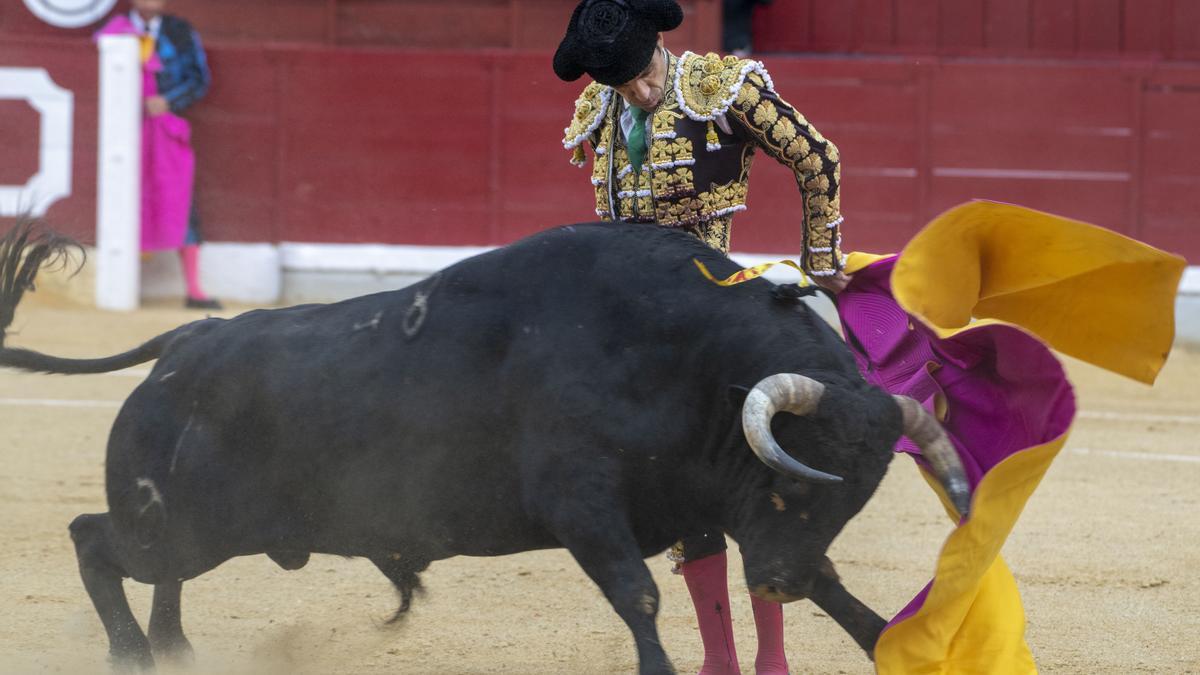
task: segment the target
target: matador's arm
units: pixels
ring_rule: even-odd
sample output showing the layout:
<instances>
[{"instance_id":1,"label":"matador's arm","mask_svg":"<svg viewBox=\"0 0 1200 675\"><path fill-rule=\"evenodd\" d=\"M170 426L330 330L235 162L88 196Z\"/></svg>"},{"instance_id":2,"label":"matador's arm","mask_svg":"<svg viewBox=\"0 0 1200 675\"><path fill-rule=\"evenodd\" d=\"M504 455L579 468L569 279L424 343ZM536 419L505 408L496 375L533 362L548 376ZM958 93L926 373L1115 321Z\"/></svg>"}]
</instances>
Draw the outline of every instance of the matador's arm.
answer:
<instances>
[{"instance_id":1,"label":"matador's arm","mask_svg":"<svg viewBox=\"0 0 1200 675\"><path fill-rule=\"evenodd\" d=\"M794 172L804 205L804 249L802 253L802 265L813 276L833 276L842 266L839 228L843 219L840 213L840 166L838 149L816 129L792 106L777 95L765 70L755 62L744 62L757 66L747 69L733 102L727 110L728 116L754 138L756 145Z\"/></svg>"}]
</instances>

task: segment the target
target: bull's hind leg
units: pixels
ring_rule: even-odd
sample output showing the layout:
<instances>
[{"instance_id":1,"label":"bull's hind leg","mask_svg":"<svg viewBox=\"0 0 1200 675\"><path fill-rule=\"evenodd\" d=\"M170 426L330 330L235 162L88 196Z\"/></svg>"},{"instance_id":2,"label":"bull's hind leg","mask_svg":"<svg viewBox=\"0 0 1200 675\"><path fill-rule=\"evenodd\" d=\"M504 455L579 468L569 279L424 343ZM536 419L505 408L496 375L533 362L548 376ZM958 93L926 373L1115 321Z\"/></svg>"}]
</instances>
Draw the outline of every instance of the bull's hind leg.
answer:
<instances>
[{"instance_id":1,"label":"bull's hind leg","mask_svg":"<svg viewBox=\"0 0 1200 675\"><path fill-rule=\"evenodd\" d=\"M155 655L182 664L190 664L194 658L192 646L184 634L181 623L181 595L182 581L175 580L155 585L151 614L148 630L150 644Z\"/></svg>"},{"instance_id":2,"label":"bull's hind leg","mask_svg":"<svg viewBox=\"0 0 1200 675\"><path fill-rule=\"evenodd\" d=\"M82 580L107 633L110 645L110 656L116 666L152 669L154 664L149 641L131 612L123 587L123 578L128 576L120 561L113 543L113 532L109 514L90 514L77 517L70 525L70 533L75 545Z\"/></svg>"}]
</instances>

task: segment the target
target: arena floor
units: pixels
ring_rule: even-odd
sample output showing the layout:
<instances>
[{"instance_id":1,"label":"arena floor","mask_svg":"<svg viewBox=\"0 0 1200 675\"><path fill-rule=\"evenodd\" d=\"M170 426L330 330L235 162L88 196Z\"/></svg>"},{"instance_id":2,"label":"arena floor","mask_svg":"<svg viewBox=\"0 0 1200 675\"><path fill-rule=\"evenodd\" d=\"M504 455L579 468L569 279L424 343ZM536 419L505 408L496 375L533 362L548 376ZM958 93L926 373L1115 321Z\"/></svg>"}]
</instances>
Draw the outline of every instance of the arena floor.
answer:
<instances>
[{"instance_id":1,"label":"arena floor","mask_svg":"<svg viewBox=\"0 0 1200 675\"><path fill-rule=\"evenodd\" d=\"M1042 671L1052 673L1200 673L1200 353L1176 350L1154 389L1075 363L1069 364L1082 404L1072 437L1033 497L1004 550L1022 591L1028 617L1027 639ZM286 573L263 556L235 560L184 586L184 626L198 654L194 673L614 673L637 669L630 634L567 553L553 550L486 560L464 558L435 563L424 578L428 592L401 627L381 626L396 604L389 584L368 562L316 555L305 569ZM0 673L106 673L107 639L82 587L66 526L77 513L105 511L102 479L105 438L119 402L139 381L139 373L65 377L0 372L0 510L6 515L0 523ZM849 589L885 616L896 612L924 585L950 524L931 492L907 458L898 458L875 498L830 550ZM34 296L17 316L10 344L66 356L97 356L120 351L177 324L197 315L158 307L125 316L81 309ZM786 606L789 658L795 673L870 673L873 667L840 628L808 602ZM662 556L648 560L663 595L659 626L667 650L681 674L697 671L700 645L685 587ZM744 672L753 672L753 626L736 556L730 556L735 626ZM131 600L144 625L150 589L129 581Z\"/></svg>"}]
</instances>

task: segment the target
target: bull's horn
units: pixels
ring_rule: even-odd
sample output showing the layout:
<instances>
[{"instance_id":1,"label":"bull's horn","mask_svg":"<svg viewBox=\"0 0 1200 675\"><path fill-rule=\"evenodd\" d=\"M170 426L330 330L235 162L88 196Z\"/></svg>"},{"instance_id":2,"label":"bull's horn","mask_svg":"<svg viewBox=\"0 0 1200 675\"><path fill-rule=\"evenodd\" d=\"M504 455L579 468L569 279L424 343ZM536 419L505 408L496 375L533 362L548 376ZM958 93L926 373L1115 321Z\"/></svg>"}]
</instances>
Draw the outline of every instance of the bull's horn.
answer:
<instances>
[{"instance_id":1,"label":"bull's horn","mask_svg":"<svg viewBox=\"0 0 1200 675\"><path fill-rule=\"evenodd\" d=\"M955 449L939 423L918 401L907 396L895 395L893 397L901 410L903 417L903 434L912 440L921 450L922 454L953 505L963 517L968 515L970 503L970 489L962 463Z\"/></svg>"},{"instance_id":2,"label":"bull's horn","mask_svg":"<svg viewBox=\"0 0 1200 675\"><path fill-rule=\"evenodd\" d=\"M754 386L747 396L742 408L742 419L745 436L751 448L761 461L773 469L786 475L810 481L826 483L841 482L841 477L813 469L791 457L778 445L771 432L771 420L777 412L783 411L802 416L815 412L824 391L824 384L807 377L790 373L781 373L767 377Z\"/></svg>"}]
</instances>

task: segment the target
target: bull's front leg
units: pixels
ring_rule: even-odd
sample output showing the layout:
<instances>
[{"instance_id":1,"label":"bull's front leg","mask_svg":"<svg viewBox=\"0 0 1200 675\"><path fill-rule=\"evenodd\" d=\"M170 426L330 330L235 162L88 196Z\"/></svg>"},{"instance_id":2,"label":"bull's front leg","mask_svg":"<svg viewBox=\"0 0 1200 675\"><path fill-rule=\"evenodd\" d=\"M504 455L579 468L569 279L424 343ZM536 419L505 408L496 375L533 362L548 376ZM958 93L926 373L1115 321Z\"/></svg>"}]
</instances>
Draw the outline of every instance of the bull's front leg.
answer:
<instances>
[{"instance_id":1,"label":"bull's front leg","mask_svg":"<svg viewBox=\"0 0 1200 675\"><path fill-rule=\"evenodd\" d=\"M183 665L190 665L194 660L193 648L184 634L181 623L181 595L182 581L174 580L161 583L155 585L150 619L147 634L154 654L167 660Z\"/></svg>"},{"instance_id":2,"label":"bull's front leg","mask_svg":"<svg viewBox=\"0 0 1200 675\"><path fill-rule=\"evenodd\" d=\"M814 580L810 599L839 624L872 659L875 645L887 622L881 617L845 589L831 561L826 558L820 566Z\"/></svg>"},{"instance_id":3,"label":"bull's front leg","mask_svg":"<svg viewBox=\"0 0 1200 675\"><path fill-rule=\"evenodd\" d=\"M580 485L578 480L539 481L543 496L547 485L553 485L556 497L535 499L530 505L540 521L551 531L597 585L633 634L639 661L639 672L643 675L675 673L659 639L656 624L659 601L659 593L623 511L611 491L614 483L596 480L596 467L591 467L589 485Z\"/></svg>"},{"instance_id":4,"label":"bull's front leg","mask_svg":"<svg viewBox=\"0 0 1200 675\"><path fill-rule=\"evenodd\" d=\"M600 588L616 612L628 626L634 638L639 660L639 672L643 674L675 673L661 645L657 631L656 620L659 604L659 594L651 574L627 525L614 519L607 521L593 520L587 523L575 522L561 527L555 533L588 575Z\"/></svg>"}]
</instances>

